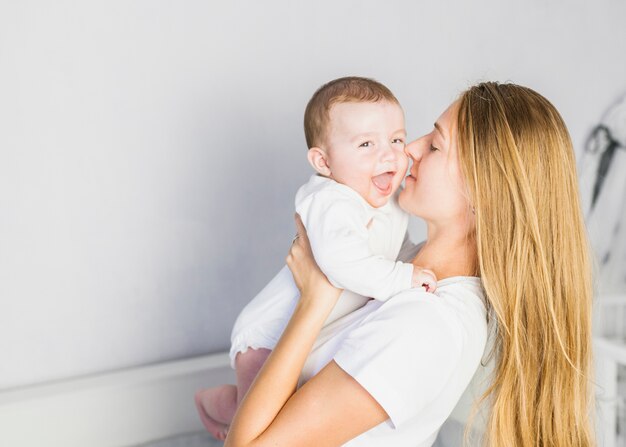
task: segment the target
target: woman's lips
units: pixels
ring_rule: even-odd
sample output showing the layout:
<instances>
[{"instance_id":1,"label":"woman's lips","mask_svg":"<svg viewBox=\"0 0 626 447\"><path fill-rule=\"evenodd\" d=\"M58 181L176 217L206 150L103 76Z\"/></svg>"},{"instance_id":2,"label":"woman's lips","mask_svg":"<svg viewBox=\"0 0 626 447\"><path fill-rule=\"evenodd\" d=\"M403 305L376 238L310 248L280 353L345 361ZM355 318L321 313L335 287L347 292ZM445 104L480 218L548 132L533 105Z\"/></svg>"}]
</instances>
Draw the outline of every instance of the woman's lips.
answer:
<instances>
[{"instance_id":1,"label":"woman's lips","mask_svg":"<svg viewBox=\"0 0 626 447\"><path fill-rule=\"evenodd\" d=\"M416 181L416 176L411 169L409 172L409 175L405 177L405 181Z\"/></svg>"}]
</instances>

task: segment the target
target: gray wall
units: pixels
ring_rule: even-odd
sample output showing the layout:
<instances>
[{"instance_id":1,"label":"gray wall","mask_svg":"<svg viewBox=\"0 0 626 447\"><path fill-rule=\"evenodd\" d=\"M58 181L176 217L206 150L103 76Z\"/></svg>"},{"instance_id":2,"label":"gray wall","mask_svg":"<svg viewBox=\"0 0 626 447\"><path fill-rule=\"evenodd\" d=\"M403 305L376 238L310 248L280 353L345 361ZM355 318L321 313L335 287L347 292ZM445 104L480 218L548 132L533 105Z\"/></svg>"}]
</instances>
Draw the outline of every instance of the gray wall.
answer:
<instances>
[{"instance_id":1,"label":"gray wall","mask_svg":"<svg viewBox=\"0 0 626 447\"><path fill-rule=\"evenodd\" d=\"M183 1L3 1L0 7L0 389L226 350L231 327L238 312L281 266L293 233L293 195L309 174L301 122L305 104L315 88L334 77L354 74L374 77L389 85L404 105L410 138L428 130L437 116L462 89L481 79L510 80L535 88L553 101L563 114L578 148L609 103L626 89L626 3L617 0L504 2L494 0L418 2L410 1ZM423 228L415 221L412 228L414 238L423 237Z\"/></svg>"}]
</instances>

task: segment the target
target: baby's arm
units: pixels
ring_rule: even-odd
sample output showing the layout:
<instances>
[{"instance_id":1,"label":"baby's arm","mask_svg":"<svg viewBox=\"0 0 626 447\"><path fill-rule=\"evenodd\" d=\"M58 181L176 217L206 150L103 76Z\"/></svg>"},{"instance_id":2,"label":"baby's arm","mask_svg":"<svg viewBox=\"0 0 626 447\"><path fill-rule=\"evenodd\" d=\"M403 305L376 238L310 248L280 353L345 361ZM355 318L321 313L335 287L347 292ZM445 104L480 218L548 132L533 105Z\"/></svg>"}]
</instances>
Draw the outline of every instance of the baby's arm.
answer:
<instances>
[{"instance_id":1,"label":"baby's arm","mask_svg":"<svg viewBox=\"0 0 626 447\"><path fill-rule=\"evenodd\" d=\"M367 227L368 214L361 204L349 198L321 195L314 198L303 217L314 255L320 267L335 286L347 289L362 295L384 300L401 291L414 287L418 287L425 283L429 285L429 291L434 290L435 279L426 271L415 267L410 263L389 260L381 255L376 255L371 252L369 245L369 233Z\"/></svg>"}]
</instances>

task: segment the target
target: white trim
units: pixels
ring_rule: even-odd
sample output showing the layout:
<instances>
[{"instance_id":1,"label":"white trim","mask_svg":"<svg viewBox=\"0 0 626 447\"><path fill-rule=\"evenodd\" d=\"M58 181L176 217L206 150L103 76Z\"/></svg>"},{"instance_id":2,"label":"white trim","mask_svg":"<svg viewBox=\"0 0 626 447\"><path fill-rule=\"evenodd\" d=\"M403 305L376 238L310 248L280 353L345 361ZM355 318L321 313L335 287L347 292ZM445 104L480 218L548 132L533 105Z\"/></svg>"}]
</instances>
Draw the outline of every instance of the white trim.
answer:
<instances>
[{"instance_id":1,"label":"white trim","mask_svg":"<svg viewBox=\"0 0 626 447\"><path fill-rule=\"evenodd\" d=\"M227 383L234 383L235 378L227 352L200 357L147 366L82 378L9 390L0 391L0 446L23 447L126 447L180 434L203 430L196 413L192 395L197 389ZM616 364L626 364L626 346L597 336L594 340L599 415L598 434L607 447L615 444L615 400L617 396ZM612 297L604 303L626 303L626 297ZM461 422L465 417L457 417Z\"/></svg>"},{"instance_id":2,"label":"white trim","mask_svg":"<svg viewBox=\"0 0 626 447\"><path fill-rule=\"evenodd\" d=\"M194 392L201 388L235 382L234 371L230 368L228 353L221 353L201 357L141 367L89 377L48 384L38 385L0 392L0 446L29 447L53 446L74 447L126 447L178 434L202 430L202 426L197 416L193 399Z\"/></svg>"}]
</instances>

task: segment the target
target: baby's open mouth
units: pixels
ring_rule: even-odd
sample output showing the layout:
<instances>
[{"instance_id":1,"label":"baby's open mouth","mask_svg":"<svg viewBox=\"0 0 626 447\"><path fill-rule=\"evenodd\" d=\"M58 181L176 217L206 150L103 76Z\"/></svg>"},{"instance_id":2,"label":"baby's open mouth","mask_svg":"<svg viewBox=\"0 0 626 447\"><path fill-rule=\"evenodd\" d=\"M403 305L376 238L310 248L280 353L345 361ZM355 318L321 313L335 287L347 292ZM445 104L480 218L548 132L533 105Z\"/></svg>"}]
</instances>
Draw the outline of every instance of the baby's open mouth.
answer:
<instances>
[{"instance_id":1,"label":"baby's open mouth","mask_svg":"<svg viewBox=\"0 0 626 447\"><path fill-rule=\"evenodd\" d=\"M395 171L390 171L383 173L376 176L372 177L372 182L383 194L387 194L391 193L392 181L395 175Z\"/></svg>"}]
</instances>

